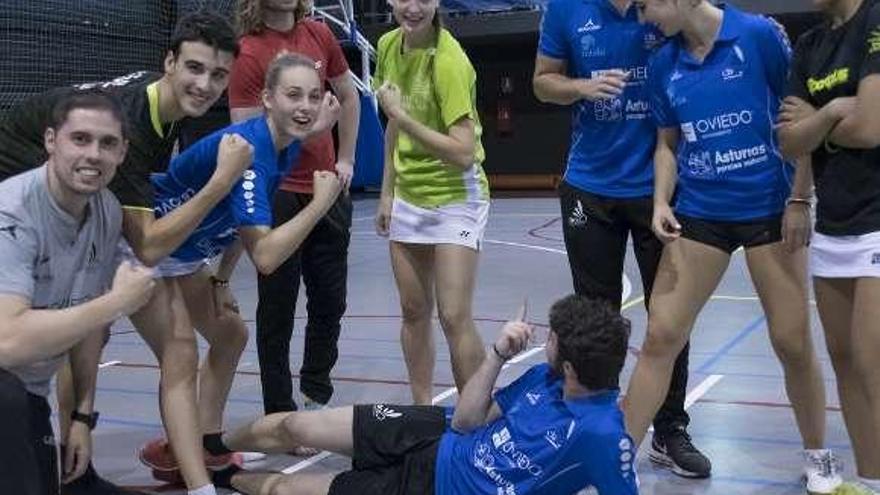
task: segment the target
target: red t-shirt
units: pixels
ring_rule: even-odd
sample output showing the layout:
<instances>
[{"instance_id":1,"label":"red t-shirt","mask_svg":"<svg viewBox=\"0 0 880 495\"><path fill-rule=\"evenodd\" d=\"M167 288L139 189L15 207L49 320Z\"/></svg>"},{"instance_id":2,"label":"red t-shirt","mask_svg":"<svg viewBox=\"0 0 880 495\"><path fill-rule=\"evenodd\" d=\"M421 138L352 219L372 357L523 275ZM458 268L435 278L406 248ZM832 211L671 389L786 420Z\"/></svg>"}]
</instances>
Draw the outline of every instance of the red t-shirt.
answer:
<instances>
[{"instance_id":1,"label":"red t-shirt","mask_svg":"<svg viewBox=\"0 0 880 495\"><path fill-rule=\"evenodd\" d=\"M266 29L259 33L240 38L241 51L233 66L228 92L230 108L257 107L262 105L261 96L268 66L278 53L285 51L294 52L308 56L316 61L322 83L326 85L326 81L343 75L349 70L348 64L335 36L324 23L308 19L302 19L290 31L282 32ZM287 191L301 193L311 193L313 172L317 170L333 170L336 158L332 132L328 131L321 135L313 137L303 144L301 153L297 164L279 187Z\"/></svg>"}]
</instances>

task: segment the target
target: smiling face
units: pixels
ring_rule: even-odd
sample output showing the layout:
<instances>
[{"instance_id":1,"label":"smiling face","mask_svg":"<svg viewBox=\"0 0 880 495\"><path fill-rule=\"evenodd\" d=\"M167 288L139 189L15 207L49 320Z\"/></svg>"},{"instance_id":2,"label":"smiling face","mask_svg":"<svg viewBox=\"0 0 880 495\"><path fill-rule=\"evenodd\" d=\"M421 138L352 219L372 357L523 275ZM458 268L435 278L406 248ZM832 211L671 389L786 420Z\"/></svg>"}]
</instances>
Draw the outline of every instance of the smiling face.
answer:
<instances>
[{"instance_id":1,"label":"smiling face","mask_svg":"<svg viewBox=\"0 0 880 495\"><path fill-rule=\"evenodd\" d=\"M264 90L264 103L275 130L283 137L290 137L301 140L312 128L319 114L324 95L323 88L318 73L314 68L301 65L295 65L288 67L282 68L273 87Z\"/></svg>"},{"instance_id":2,"label":"smiling face","mask_svg":"<svg viewBox=\"0 0 880 495\"><path fill-rule=\"evenodd\" d=\"M233 53L217 49L207 44L197 41L185 41L180 46L179 51L176 56L170 51L165 60L165 71L170 80L173 95L184 114L190 117L197 117L205 114L221 95L228 85L229 75L234 59Z\"/></svg>"},{"instance_id":3,"label":"smiling face","mask_svg":"<svg viewBox=\"0 0 880 495\"><path fill-rule=\"evenodd\" d=\"M692 7L685 4L687 0L636 0L634 3L639 12L639 17L641 21L655 26L667 37L674 36L680 33L682 29L687 9L692 9Z\"/></svg>"},{"instance_id":4,"label":"smiling face","mask_svg":"<svg viewBox=\"0 0 880 495\"><path fill-rule=\"evenodd\" d=\"M434 19L437 14L439 6L439 0L390 0L392 6L394 18L403 30L405 35L419 37L434 28Z\"/></svg>"},{"instance_id":5,"label":"smiling face","mask_svg":"<svg viewBox=\"0 0 880 495\"><path fill-rule=\"evenodd\" d=\"M67 117L61 125L46 130L45 145L49 155L49 172L66 191L81 196L88 196L96 193L109 184L123 160L127 149L127 142L123 137L122 124L112 112L103 109L75 108L68 113Z\"/></svg>"}]
</instances>

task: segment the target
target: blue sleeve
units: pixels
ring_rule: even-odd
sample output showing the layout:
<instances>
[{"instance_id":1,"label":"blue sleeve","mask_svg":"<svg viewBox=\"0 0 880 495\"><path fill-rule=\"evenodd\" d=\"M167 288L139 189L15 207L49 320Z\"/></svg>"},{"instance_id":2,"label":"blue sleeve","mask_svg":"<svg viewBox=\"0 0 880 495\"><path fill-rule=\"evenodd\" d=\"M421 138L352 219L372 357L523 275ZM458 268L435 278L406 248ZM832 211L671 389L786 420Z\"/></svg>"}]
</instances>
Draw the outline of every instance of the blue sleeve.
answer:
<instances>
[{"instance_id":1,"label":"blue sleeve","mask_svg":"<svg viewBox=\"0 0 880 495\"><path fill-rule=\"evenodd\" d=\"M566 12L561 0L551 0L548 4L541 23L539 43L538 50L541 55L560 60L568 60L570 55L565 33L565 26Z\"/></svg>"},{"instance_id":2,"label":"blue sleeve","mask_svg":"<svg viewBox=\"0 0 880 495\"><path fill-rule=\"evenodd\" d=\"M543 363L532 367L510 384L500 389L495 393L494 398L498 404L502 411L507 411L511 405L529 389L535 385L546 379L547 372L549 371L549 365Z\"/></svg>"},{"instance_id":3,"label":"blue sleeve","mask_svg":"<svg viewBox=\"0 0 880 495\"><path fill-rule=\"evenodd\" d=\"M668 97L667 88L667 83L668 79L666 66L663 55L667 49L662 49L650 57L648 65L648 85L646 90L653 117L658 127L677 127L679 123L675 115Z\"/></svg>"},{"instance_id":4,"label":"blue sleeve","mask_svg":"<svg viewBox=\"0 0 880 495\"><path fill-rule=\"evenodd\" d=\"M761 23L759 48L761 55L767 81L776 97L781 99L785 96L787 80L792 56L792 49L790 41L783 26L772 18L768 17L759 19Z\"/></svg>"},{"instance_id":5,"label":"blue sleeve","mask_svg":"<svg viewBox=\"0 0 880 495\"><path fill-rule=\"evenodd\" d=\"M198 190L206 184L217 167L217 155L220 141L223 135L221 131L202 138L178 155L171 161L167 173L179 184Z\"/></svg>"},{"instance_id":6,"label":"blue sleeve","mask_svg":"<svg viewBox=\"0 0 880 495\"><path fill-rule=\"evenodd\" d=\"M270 174L274 164L263 164L255 157L252 167L246 171L230 192L230 208L238 226L264 226L271 227L273 223L271 201L274 194L274 189L273 185L274 179Z\"/></svg>"},{"instance_id":7,"label":"blue sleeve","mask_svg":"<svg viewBox=\"0 0 880 495\"><path fill-rule=\"evenodd\" d=\"M636 460L636 452L632 439L624 431L618 434L609 434L599 437L594 437L587 451L591 453L588 464L590 484L594 486L600 494L627 495L638 495L638 482L635 468Z\"/></svg>"},{"instance_id":8,"label":"blue sleeve","mask_svg":"<svg viewBox=\"0 0 880 495\"><path fill-rule=\"evenodd\" d=\"M634 467L636 463L636 453L631 439L622 431L618 434L592 435L583 430L590 425L582 425L578 435L580 440L567 445L564 453L539 485L535 493L542 494L574 494L591 487L600 495L638 495L638 484L637 475Z\"/></svg>"}]
</instances>

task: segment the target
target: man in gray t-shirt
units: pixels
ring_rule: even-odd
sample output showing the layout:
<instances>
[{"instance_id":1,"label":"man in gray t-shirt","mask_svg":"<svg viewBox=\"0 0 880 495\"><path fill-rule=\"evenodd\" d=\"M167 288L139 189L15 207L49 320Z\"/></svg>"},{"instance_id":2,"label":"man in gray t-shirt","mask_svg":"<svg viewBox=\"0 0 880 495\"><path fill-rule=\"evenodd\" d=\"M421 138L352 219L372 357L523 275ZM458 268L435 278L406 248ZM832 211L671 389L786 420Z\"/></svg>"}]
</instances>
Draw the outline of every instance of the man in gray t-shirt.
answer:
<instances>
[{"instance_id":1,"label":"man in gray t-shirt","mask_svg":"<svg viewBox=\"0 0 880 495\"><path fill-rule=\"evenodd\" d=\"M44 136L49 159L44 166L0 182L0 446L0 483L5 493L41 495L58 492L58 470L48 402L49 383L65 355L69 353L78 397L75 420L66 440L68 451L62 471L66 479L84 472L91 456L90 424L98 354L101 348L104 328L120 317L134 312L148 300L154 284L149 270L126 263L115 269L115 251L120 238L122 219L120 204L106 188L127 151L122 112L115 99L104 94L90 93L66 97L54 108L52 121Z\"/></svg>"}]
</instances>

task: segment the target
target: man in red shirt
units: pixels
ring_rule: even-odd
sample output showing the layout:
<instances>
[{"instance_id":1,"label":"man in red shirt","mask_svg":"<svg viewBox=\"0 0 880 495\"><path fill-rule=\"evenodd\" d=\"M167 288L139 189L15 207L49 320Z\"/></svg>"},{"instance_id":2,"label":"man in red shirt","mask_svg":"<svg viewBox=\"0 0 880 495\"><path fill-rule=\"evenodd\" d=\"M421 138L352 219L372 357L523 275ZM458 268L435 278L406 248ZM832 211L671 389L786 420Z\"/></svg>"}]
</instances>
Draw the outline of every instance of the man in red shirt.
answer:
<instances>
[{"instance_id":1,"label":"man in red shirt","mask_svg":"<svg viewBox=\"0 0 880 495\"><path fill-rule=\"evenodd\" d=\"M333 390L329 374L338 357L337 344L340 331L340 320L346 309L347 260L352 212L351 201L347 194L341 194L336 204L310 234L299 250L271 275L260 275L258 280L257 339L265 413L297 410L293 399L289 355L296 303L301 277L306 287L308 320L305 333L304 358L300 373L300 388L306 408L320 407L330 400ZM308 18L311 3L307 0L238 0L236 20L240 35L241 53L234 65L229 88L231 119L237 122L263 112L261 101L266 67L282 51L299 53L314 59L323 81L328 82L340 103L341 109L338 124L338 157L334 148L333 136L329 131L304 143L298 164L282 183L274 198L273 217L276 225L287 221L309 202L312 192L312 177L315 170L335 170L347 189L352 177L360 111L360 100L345 58L335 36L325 24Z\"/></svg>"}]
</instances>

